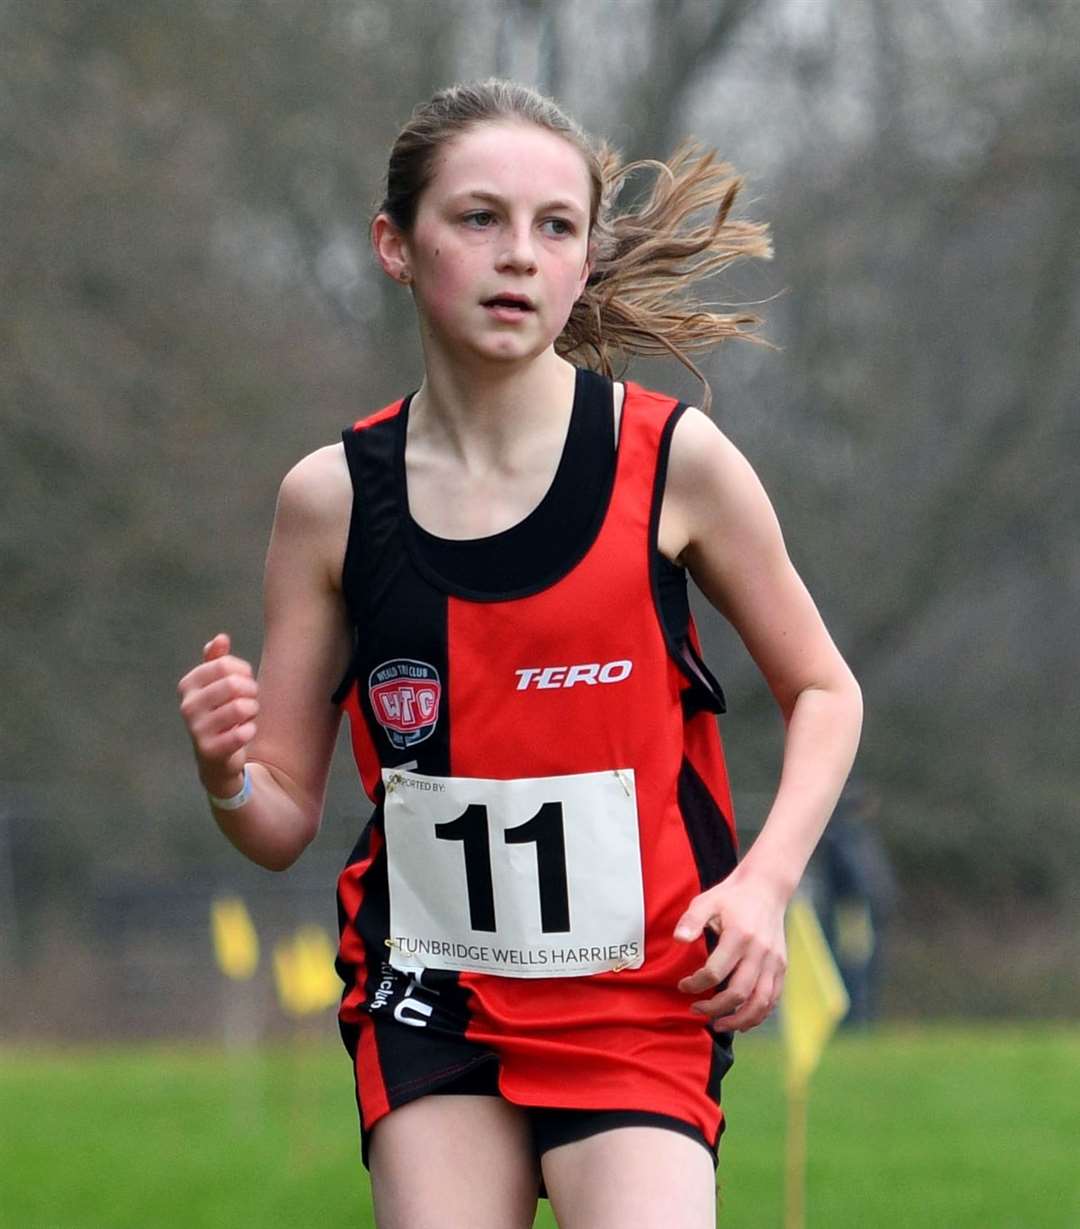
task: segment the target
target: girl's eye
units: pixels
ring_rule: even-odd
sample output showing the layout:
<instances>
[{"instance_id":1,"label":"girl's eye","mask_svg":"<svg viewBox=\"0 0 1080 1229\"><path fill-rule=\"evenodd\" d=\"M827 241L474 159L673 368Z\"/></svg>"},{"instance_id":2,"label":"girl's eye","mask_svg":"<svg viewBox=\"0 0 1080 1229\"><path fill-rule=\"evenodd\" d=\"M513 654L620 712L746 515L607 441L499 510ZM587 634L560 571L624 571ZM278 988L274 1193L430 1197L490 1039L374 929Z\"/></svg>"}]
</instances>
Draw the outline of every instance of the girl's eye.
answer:
<instances>
[{"instance_id":1,"label":"girl's eye","mask_svg":"<svg viewBox=\"0 0 1080 1229\"><path fill-rule=\"evenodd\" d=\"M488 228L495 220L494 214L489 211L475 211L466 215L464 219L467 225L482 229Z\"/></svg>"},{"instance_id":2,"label":"girl's eye","mask_svg":"<svg viewBox=\"0 0 1080 1229\"><path fill-rule=\"evenodd\" d=\"M544 224L551 234L558 236L564 236L574 233L574 228L572 223L568 219L556 217L547 219Z\"/></svg>"}]
</instances>

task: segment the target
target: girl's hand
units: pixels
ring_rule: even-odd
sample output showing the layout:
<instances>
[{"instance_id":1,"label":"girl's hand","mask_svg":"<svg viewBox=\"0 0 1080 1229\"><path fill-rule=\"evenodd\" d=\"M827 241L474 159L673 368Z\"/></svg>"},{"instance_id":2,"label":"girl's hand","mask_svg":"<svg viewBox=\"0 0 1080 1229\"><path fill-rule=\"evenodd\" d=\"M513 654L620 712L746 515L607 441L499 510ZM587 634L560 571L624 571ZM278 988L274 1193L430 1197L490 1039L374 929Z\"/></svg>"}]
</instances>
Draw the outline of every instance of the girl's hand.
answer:
<instances>
[{"instance_id":1,"label":"girl's hand","mask_svg":"<svg viewBox=\"0 0 1080 1229\"><path fill-rule=\"evenodd\" d=\"M203 647L203 662L179 680L178 690L181 698L180 709L194 747L200 779L210 795L229 797L242 789L247 750L256 733L255 718L259 712L258 687L251 665L246 661L230 655L230 638L221 632Z\"/></svg>"},{"instance_id":2,"label":"girl's hand","mask_svg":"<svg viewBox=\"0 0 1080 1229\"><path fill-rule=\"evenodd\" d=\"M786 899L767 883L748 874L740 866L721 883L695 897L676 927L675 938L688 943L699 938L706 925L720 937L702 968L679 982L679 989L687 994L700 994L719 986L720 992L692 1004L691 1010L709 1018L715 1030L746 1031L758 1025L768 1016L780 998L787 963L784 924Z\"/></svg>"}]
</instances>

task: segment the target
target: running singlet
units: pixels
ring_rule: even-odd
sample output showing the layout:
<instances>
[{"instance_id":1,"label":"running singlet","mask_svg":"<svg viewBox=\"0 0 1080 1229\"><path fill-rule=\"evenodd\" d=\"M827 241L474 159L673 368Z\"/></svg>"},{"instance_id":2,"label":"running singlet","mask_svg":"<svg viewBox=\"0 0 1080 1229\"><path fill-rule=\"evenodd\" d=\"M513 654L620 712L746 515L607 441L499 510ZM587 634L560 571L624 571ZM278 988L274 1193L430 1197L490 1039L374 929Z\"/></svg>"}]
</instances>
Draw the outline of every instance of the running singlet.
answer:
<instances>
[{"instance_id":1,"label":"running singlet","mask_svg":"<svg viewBox=\"0 0 1080 1229\"><path fill-rule=\"evenodd\" d=\"M613 444L612 384L579 369L567 443L552 488L533 514L506 533L473 542L442 542L412 522L404 461L410 397L361 420L342 434L355 494L342 582L356 649L334 698L349 715L355 759L374 811L339 879L341 1032L354 1061L362 1127L367 1131L392 1108L494 1063L502 1096L529 1106L653 1111L689 1122L714 1144L724 1124L718 1103L721 1078L730 1064L730 1034L713 1034L676 984L702 964L715 936L686 945L672 939L673 927L694 896L722 879L735 866L735 835L729 787L714 714L723 710L723 695L701 659L682 572L659 555L657 533L671 434L686 406L627 382L617 448Z\"/></svg>"}]
</instances>

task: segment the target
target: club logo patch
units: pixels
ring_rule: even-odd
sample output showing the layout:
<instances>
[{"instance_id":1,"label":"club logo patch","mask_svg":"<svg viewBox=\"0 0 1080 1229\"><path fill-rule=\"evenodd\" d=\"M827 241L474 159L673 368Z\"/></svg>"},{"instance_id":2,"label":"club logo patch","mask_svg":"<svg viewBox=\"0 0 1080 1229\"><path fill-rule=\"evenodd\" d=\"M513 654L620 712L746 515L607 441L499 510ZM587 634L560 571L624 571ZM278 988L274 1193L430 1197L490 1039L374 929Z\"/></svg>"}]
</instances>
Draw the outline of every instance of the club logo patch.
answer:
<instances>
[{"instance_id":1,"label":"club logo patch","mask_svg":"<svg viewBox=\"0 0 1080 1229\"><path fill-rule=\"evenodd\" d=\"M428 738L434 731L437 723L442 689L438 671L429 664L411 659L393 659L375 667L369 678L369 699L375 716L395 748L404 749Z\"/></svg>"}]
</instances>

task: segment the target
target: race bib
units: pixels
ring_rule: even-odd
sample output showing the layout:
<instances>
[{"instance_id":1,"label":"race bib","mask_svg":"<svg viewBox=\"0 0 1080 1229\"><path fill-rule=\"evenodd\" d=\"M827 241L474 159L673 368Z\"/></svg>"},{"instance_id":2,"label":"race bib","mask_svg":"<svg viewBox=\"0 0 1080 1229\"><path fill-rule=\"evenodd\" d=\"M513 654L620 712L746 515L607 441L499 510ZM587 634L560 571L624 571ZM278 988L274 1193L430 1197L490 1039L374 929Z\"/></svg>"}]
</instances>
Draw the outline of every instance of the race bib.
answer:
<instances>
[{"instance_id":1,"label":"race bib","mask_svg":"<svg viewBox=\"0 0 1080 1229\"><path fill-rule=\"evenodd\" d=\"M390 964L404 972L425 968L489 973L513 977L567 977L640 967L644 957L644 909L634 774L631 769L513 780L429 776L397 769L383 769L384 808L390 903Z\"/></svg>"}]
</instances>

